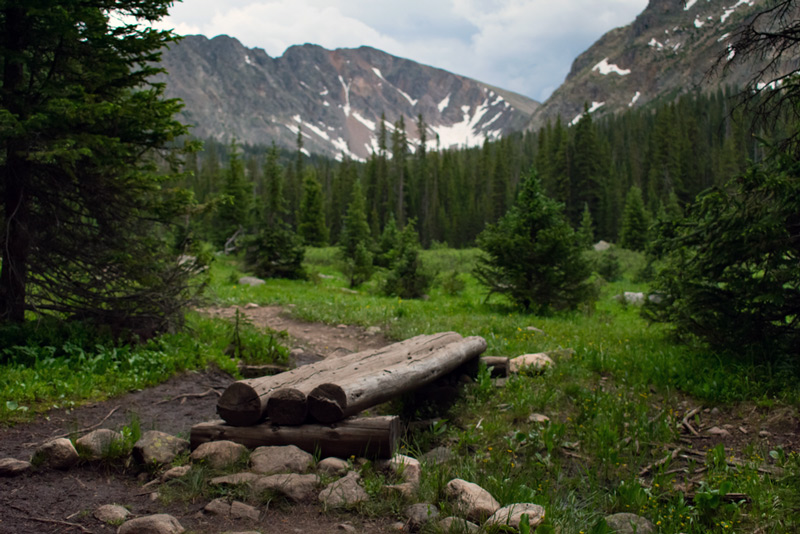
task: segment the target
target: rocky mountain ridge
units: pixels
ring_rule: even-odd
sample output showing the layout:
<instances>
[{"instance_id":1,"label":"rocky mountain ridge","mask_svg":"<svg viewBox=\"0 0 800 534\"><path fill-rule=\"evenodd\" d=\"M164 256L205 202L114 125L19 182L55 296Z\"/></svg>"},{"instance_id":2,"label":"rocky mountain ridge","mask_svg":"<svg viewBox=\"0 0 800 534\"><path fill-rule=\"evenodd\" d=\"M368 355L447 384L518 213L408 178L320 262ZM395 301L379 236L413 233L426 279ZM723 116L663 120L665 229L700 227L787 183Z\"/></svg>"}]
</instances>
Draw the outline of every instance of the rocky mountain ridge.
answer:
<instances>
[{"instance_id":1,"label":"rocky mountain ridge","mask_svg":"<svg viewBox=\"0 0 800 534\"><path fill-rule=\"evenodd\" d=\"M615 113L641 106L658 99L667 99L690 90L712 90L722 85L743 86L756 71L753 63L731 64L729 70L723 67L734 56L729 47L731 40L744 19L752 15L767 0L651 0L645 10L629 25L609 31L587 50L576 58L564 83L533 114L529 128L537 129L560 116L566 122L577 122L587 105L590 112L598 114ZM714 68L720 56L724 63Z\"/></svg>"},{"instance_id":2,"label":"rocky mountain ridge","mask_svg":"<svg viewBox=\"0 0 800 534\"><path fill-rule=\"evenodd\" d=\"M281 57L271 58L264 50L247 48L234 38L222 35L211 39L201 36L187 36L164 53L162 63L169 74L160 78L167 83L166 96L181 98L185 103L182 120L194 126L192 132L197 137L225 140L235 136L242 143L267 144L273 141L286 148L295 148L298 130L302 131L304 152L363 160L377 150L381 116L385 115L387 131L391 132L396 121L403 116L409 139L418 139L417 117L421 115L428 127L426 131L429 147L473 146L524 128L539 104L529 98L370 48L328 50L312 44L290 47Z\"/></svg>"}]
</instances>

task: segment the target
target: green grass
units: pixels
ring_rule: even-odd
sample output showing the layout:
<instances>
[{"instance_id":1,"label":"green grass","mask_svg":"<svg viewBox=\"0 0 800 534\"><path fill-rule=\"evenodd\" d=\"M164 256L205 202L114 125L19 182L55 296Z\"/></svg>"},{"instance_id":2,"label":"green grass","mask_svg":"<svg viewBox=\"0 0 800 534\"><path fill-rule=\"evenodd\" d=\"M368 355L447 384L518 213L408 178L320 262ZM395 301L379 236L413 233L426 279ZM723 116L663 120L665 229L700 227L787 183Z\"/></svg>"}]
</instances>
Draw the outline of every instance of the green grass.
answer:
<instances>
[{"instance_id":1,"label":"green grass","mask_svg":"<svg viewBox=\"0 0 800 534\"><path fill-rule=\"evenodd\" d=\"M273 304L285 306L299 319L336 324L377 325L393 339L448 330L485 337L489 354L510 356L572 347L574 356L557 358L555 367L541 374L513 376L503 388L496 388L485 369L440 422L425 432L408 435L404 450L416 456L439 444L454 450L456 459L439 467L426 466L419 499L440 504L443 514L451 511L443 493L446 482L457 476L480 484L504 504L533 501L546 507L548 520L536 532L606 532L602 517L613 512L634 512L651 519L660 533L751 532L792 532L800 528L800 501L796 488L800 480L800 458L795 451L765 448L758 440L743 449L699 451L687 464L689 472L675 471L675 462L666 462L642 478L638 473L680 446L678 428L687 406L745 403L758 409L796 411L800 387L790 370L723 360L701 347L675 343L668 326L647 324L636 307L619 303L612 297L625 291L647 291L647 285L636 281L645 263L640 254L617 250L623 274L618 282L602 283L599 301L585 310L542 317L523 313L499 296L486 302L486 294L471 275L478 251L435 249L421 255L428 268L440 274L426 299L410 301L379 295L380 273L353 293L338 268L336 248L308 249L306 266L312 275L309 281L269 280L258 288L237 284L242 273L233 261L217 261L211 271L208 299L216 305ZM22 405L35 411L92 398L102 398L166 379L170 373L214 364L232 371L234 362L225 353L232 340L232 324L192 315L188 332L166 336L140 347L86 349L87 342L58 346L44 339L37 348L6 349L0 382L0 416L6 420L21 417ZM394 499L377 499L358 510L367 516L397 515L403 503ZM242 339L264 357L264 336L242 323ZM379 496L384 475L364 468L366 488ZM699 476L703 483L689 495L674 485L687 476ZM747 494L750 503L722 502L721 495L735 492ZM544 425L528 421L531 413L547 414L551 421ZM206 492L198 475L193 494ZM286 354L278 350L269 357L280 358Z\"/></svg>"},{"instance_id":2,"label":"green grass","mask_svg":"<svg viewBox=\"0 0 800 534\"><path fill-rule=\"evenodd\" d=\"M562 348L575 349L574 357L558 360L556 366L542 375L512 377L501 390L484 373L434 431L408 437L407 450L419 453L441 443L455 449L458 459L444 466L425 468L420 500L439 503L448 512L443 486L455 476L481 484L503 503L534 502L545 506L549 520L536 532L605 532L602 517L615 512L634 512L649 518L661 532L751 532L756 525L766 527L765 532L789 532L800 524L796 506L799 500L792 490L800 475L797 454L777 452L784 475L767 475L757 470L771 451L750 449L736 469L714 458L733 451L711 452L698 458L691 469L708 470L693 502L672 486L681 478L666 464L645 480L640 480L639 471L678 447L678 425L685 412L682 401L710 405L746 401L777 405L795 405L800 397L797 381L784 370L722 360L702 348L674 343L668 326L648 324L635 306L622 305L611 297L626 291L647 291L647 285L636 281L645 264L640 254L622 250L617 251L623 275L619 281L602 284L600 298L591 309L542 317L524 314L499 296L485 303L486 294L470 274L478 251L435 250L423 252L423 261L440 273L454 273L465 285L457 295L443 287L441 275L425 300L408 301L379 295L379 275L354 293L346 289L346 281L337 269L335 249L309 249L308 262L314 281L270 281L254 289L233 283L240 276L232 265L218 265L213 272L215 297L225 304L267 303L287 306L300 320L380 326L393 339L448 330L487 339L487 354L513 356ZM752 502L745 504L719 502L720 492L746 492ZM361 512L395 514L399 503L385 502L383 507L369 507ZM548 415L552 421L544 426L528 422L528 415L536 412ZM366 473L368 487L379 487L380 477Z\"/></svg>"}]
</instances>

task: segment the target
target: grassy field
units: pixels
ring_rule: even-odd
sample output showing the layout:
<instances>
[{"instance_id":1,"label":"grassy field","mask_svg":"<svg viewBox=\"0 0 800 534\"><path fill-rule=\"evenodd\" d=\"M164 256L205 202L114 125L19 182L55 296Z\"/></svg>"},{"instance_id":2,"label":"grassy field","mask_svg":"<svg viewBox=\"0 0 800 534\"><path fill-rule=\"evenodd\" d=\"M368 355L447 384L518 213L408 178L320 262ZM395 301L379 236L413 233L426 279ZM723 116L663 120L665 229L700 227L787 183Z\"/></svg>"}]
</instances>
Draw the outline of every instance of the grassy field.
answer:
<instances>
[{"instance_id":1,"label":"grassy field","mask_svg":"<svg viewBox=\"0 0 800 534\"><path fill-rule=\"evenodd\" d=\"M548 520L536 532L605 533L604 515L631 511L649 518L661 533L750 532L796 532L800 527L800 458L795 451L771 446L751 427L748 436L710 447L696 446L680 433L683 418L691 408L717 409L722 422L745 411L754 426L776 412L795 417L800 391L797 380L785 369L724 361L706 350L673 342L666 326L648 324L635 308L612 298L625 291L646 291L646 285L632 281L644 262L636 253L618 251L624 274L618 282L602 283L600 300L583 310L544 317L523 314L499 296L486 302L486 294L470 274L478 251L441 249L423 252L425 267L438 274L427 299L410 301L379 295L380 274L355 292L350 290L337 264L335 249L310 249L307 254L308 281L271 280L259 287L241 286L235 262L218 260L213 266L207 298L216 305L273 304L289 306L296 317L310 321L380 327L392 339L449 330L485 337L489 355L513 356L562 348L574 349L574 356L557 359L555 366L542 374L513 376L499 389L484 370L448 412L427 430L408 436L403 447L414 456L442 444L455 452L459 458L445 467L427 466L419 498L446 506L443 486L455 476L481 484L503 504L533 502L545 506ZM24 347L5 346L0 381L0 419L17 421L50 407L109 396L154 383L173 372L215 364L234 373L233 361L224 353L233 337L231 324L191 315L187 332L165 336L139 347L117 347L87 342L53 346L45 339ZM241 327L254 360L268 361L286 357L251 326ZM360 509L363 514L397 514L404 503L383 497ZM377 496L382 490L378 473L366 477L366 488ZM542 424L528 420L533 413L548 415L550 423ZM730 503L727 494L743 494Z\"/></svg>"}]
</instances>

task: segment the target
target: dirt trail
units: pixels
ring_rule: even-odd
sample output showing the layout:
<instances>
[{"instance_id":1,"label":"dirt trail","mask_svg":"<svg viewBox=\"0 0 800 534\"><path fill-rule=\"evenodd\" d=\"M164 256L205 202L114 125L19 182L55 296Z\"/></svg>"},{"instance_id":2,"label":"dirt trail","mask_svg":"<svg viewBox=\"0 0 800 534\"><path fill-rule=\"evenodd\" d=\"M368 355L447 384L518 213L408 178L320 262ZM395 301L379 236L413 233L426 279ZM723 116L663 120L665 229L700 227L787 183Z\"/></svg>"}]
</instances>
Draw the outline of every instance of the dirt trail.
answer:
<instances>
[{"instance_id":1,"label":"dirt trail","mask_svg":"<svg viewBox=\"0 0 800 534\"><path fill-rule=\"evenodd\" d=\"M342 532L341 524L350 520L359 532L390 532L391 518L376 520L362 524L358 518L325 513L315 504L278 508L268 507L259 522L237 521L207 515L200 512L207 502L165 504L142 493L136 469L114 466L85 464L64 472L42 471L16 478L0 478L0 534L49 533L115 533L116 529L93 518L91 512L101 505L114 503L128 506L135 516L163 513L174 514L188 531L195 533L219 533L229 531L248 531L329 534ZM215 418L216 398L234 379L219 371L211 370L206 372L190 372L172 378L159 386L129 393L124 396L72 409L56 409L32 422L9 428L0 427L0 458L11 457L28 461L38 445L59 435L76 433L102 422L101 428L118 429L138 418L143 431L155 429L187 438L193 424ZM278 307L242 308L254 325L288 331L293 347L304 349L306 356L316 357L381 347L389 343L381 334L367 334L362 328L343 325L336 327L301 322L290 318ZM233 317L236 308L211 308L205 311L212 316ZM64 522L81 526L66 526Z\"/></svg>"}]
</instances>

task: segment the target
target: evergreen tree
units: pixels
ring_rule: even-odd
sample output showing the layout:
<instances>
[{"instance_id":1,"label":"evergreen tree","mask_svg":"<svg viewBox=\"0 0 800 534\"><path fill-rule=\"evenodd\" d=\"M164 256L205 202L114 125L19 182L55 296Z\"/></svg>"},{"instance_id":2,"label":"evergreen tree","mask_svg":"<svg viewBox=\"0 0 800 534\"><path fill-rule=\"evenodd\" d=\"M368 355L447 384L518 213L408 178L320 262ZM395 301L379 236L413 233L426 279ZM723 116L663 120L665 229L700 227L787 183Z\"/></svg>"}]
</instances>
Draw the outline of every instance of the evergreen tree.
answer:
<instances>
[{"instance_id":1,"label":"evergreen tree","mask_svg":"<svg viewBox=\"0 0 800 534\"><path fill-rule=\"evenodd\" d=\"M577 235L578 243L584 248L589 249L594 243L594 232L592 216L587 204L585 202L581 218L580 226Z\"/></svg>"},{"instance_id":2,"label":"evergreen tree","mask_svg":"<svg viewBox=\"0 0 800 534\"><path fill-rule=\"evenodd\" d=\"M287 210L286 201L284 195L284 174L283 169L279 163L279 156L277 148L274 141L267 153L263 172L265 185L264 189L265 197L263 219L267 226L271 226L284 217Z\"/></svg>"},{"instance_id":3,"label":"evergreen tree","mask_svg":"<svg viewBox=\"0 0 800 534\"><path fill-rule=\"evenodd\" d=\"M188 272L176 264L175 255L160 238L169 234L168 224L186 212L189 196L161 185L176 177L157 174L153 156L165 157L170 165L178 165L166 147L187 130L172 117L180 108L179 101L163 99L164 84L155 82L161 47L174 40L173 34L150 27L166 15L171 0L98 0L94 2L0 1L0 61L3 65L0 86L0 174L3 178L0 291L0 321L23 322L27 311L90 319L148 336L164 329L180 319ZM137 20L138 24L118 24L125 19Z\"/></svg>"},{"instance_id":4,"label":"evergreen tree","mask_svg":"<svg viewBox=\"0 0 800 534\"><path fill-rule=\"evenodd\" d=\"M300 205L298 230L306 245L315 247L324 246L328 243L329 233L325 222L324 201L322 187L316 176L316 173L312 166L306 169L303 181L303 194Z\"/></svg>"},{"instance_id":5,"label":"evergreen tree","mask_svg":"<svg viewBox=\"0 0 800 534\"><path fill-rule=\"evenodd\" d=\"M507 214L496 224L488 225L478 238L478 244L483 253L475 270L475 275L479 282L489 289L489 296L494 293L506 294L520 307L538 312L545 312L551 309L571 309L594 297L594 289L588 280L590 269L577 242L574 232L564 217L563 206L545 195L536 174L533 170L522 184L516 201Z\"/></svg>"},{"instance_id":6,"label":"evergreen tree","mask_svg":"<svg viewBox=\"0 0 800 534\"><path fill-rule=\"evenodd\" d=\"M648 239L649 218L645 209L641 190L637 187L632 187L629 191L626 197L625 207L623 213L620 236L620 245L625 248L641 251L645 249Z\"/></svg>"},{"instance_id":7,"label":"evergreen tree","mask_svg":"<svg viewBox=\"0 0 800 534\"><path fill-rule=\"evenodd\" d=\"M407 223L399 238L397 247L392 255L393 260L383 288L386 295L409 299L422 297L430 285L431 276L425 272L419 254L419 247L418 235L415 228L415 220L411 219Z\"/></svg>"},{"instance_id":8,"label":"evergreen tree","mask_svg":"<svg viewBox=\"0 0 800 534\"><path fill-rule=\"evenodd\" d=\"M225 199L219 208L216 226L216 241L218 245L223 245L238 232L241 233L248 229L252 221L253 198L252 187L245 175L245 167L238 144L234 139L229 146L228 155L229 159L227 168L225 170L225 182L223 192Z\"/></svg>"},{"instance_id":9,"label":"evergreen tree","mask_svg":"<svg viewBox=\"0 0 800 534\"><path fill-rule=\"evenodd\" d=\"M351 288L369 279L373 269L373 260L371 250L371 234L366 214L366 202L360 181L356 181L353 188L352 199L349 205L345 219L339 246L345 261L345 273L349 279Z\"/></svg>"}]
</instances>

